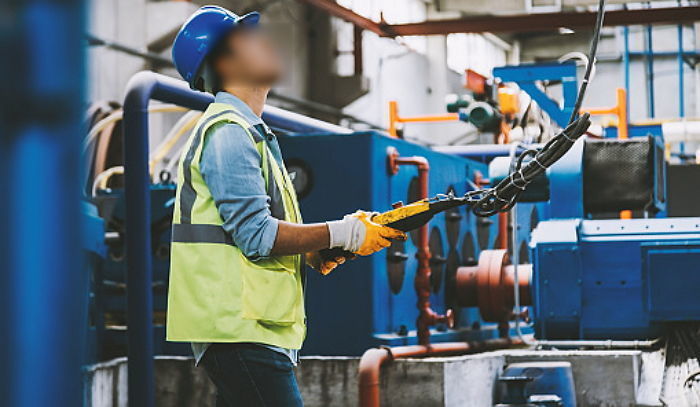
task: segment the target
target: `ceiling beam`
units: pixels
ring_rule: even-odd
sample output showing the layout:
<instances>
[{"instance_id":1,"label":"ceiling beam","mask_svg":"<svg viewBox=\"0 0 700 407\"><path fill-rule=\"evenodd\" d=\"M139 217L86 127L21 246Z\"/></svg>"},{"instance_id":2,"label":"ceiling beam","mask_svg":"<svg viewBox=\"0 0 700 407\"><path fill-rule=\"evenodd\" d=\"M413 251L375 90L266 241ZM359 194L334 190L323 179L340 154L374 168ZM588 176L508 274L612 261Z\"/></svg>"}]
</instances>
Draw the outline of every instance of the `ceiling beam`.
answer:
<instances>
[{"instance_id":1,"label":"ceiling beam","mask_svg":"<svg viewBox=\"0 0 700 407\"><path fill-rule=\"evenodd\" d=\"M326 12L331 15L351 23L361 28L372 32L380 36L391 37L391 33L384 28L386 24L381 24L362 16L347 8L341 6L332 0L299 0Z\"/></svg>"},{"instance_id":2,"label":"ceiling beam","mask_svg":"<svg viewBox=\"0 0 700 407\"><path fill-rule=\"evenodd\" d=\"M592 28L595 22L596 12L562 12L560 13L542 13L515 15L491 16L480 16L457 19L428 21L416 23L380 26L387 36L444 35L454 33L509 32L536 32L557 31L560 27L575 28L585 27ZM612 10L606 12L604 22L605 26L643 25L648 24L677 24L683 22L700 21L700 6L685 6L681 7L658 8L629 10Z\"/></svg>"}]
</instances>

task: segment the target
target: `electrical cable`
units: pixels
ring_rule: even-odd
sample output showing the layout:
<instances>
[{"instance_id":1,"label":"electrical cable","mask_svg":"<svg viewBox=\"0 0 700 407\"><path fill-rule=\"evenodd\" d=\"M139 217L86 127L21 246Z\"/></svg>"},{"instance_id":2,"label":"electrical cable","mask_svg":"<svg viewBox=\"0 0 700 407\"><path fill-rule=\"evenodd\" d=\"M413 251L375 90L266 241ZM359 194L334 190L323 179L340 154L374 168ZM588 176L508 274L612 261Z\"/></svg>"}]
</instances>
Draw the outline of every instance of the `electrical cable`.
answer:
<instances>
[{"instance_id":1,"label":"electrical cable","mask_svg":"<svg viewBox=\"0 0 700 407\"><path fill-rule=\"evenodd\" d=\"M580 109L589 83L595 62L600 36L600 32L603 24L604 16L605 0L599 0L595 26L592 40L590 44L590 48L588 56L588 60L585 73L580 87L578 96L573 109L569 122L573 122L578 115Z\"/></svg>"}]
</instances>

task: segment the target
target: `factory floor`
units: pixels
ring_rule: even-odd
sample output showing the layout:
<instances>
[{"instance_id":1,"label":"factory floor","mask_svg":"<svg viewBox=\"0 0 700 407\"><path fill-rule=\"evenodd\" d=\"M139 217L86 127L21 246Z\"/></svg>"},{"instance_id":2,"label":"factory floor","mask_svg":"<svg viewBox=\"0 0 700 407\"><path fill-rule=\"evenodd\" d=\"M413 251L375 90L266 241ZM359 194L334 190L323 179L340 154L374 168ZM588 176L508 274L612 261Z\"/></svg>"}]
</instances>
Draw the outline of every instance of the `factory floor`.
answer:
<instances>
[{"instance_id":1,"label":"factory floor","mask_svg":"<svg viewBox=\"0 0 700 407\"><path fill-rule=\"evenodd\" d=\"M690 398L694 396L680 382L669 380L669 375L683 377L682 366L666 367L665 350L643 352L638 350L575 351L509 350L462 356L404 360L397 360L382 369L381 388L382 406L455 406L492 407L497 378L505 366L511 363L529 361L568 361L572 364L578 407L598 406L615 407L668 405L676 407L697 406ZM300 363L297 374L306 406L358 406L357 373L359 357L305 357ZM161 407L180 406L214 406L214 389L203 370L193 366L192 359L180 357L158 357L155 364L157 405ZM87 405L95 407L126 407L126 359L122 358L94 366L87 373Z\"/></svg>"}]
</instances>

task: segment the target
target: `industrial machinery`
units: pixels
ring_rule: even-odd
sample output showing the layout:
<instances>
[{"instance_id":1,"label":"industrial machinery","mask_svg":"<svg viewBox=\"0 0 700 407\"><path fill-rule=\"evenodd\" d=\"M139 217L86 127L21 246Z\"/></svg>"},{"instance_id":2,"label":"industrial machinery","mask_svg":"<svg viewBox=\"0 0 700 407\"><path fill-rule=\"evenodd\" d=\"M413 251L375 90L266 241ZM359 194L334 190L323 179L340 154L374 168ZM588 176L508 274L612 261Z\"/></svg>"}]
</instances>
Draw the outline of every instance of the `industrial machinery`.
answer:
<instances>
[{"instance_id":1,"label":"industrial machinery","mask_svg":"<svg viewBox=\"0 0 700 407\"><path fill-rule=\"evenodd\" d=\"M286 135L279 137L289 172L295 174L295 183L305 221L312 222L338 218L357 209L388 208L400 200L426 210L412 211L410 204L383 214L387 219L400 214L410 237L407 242L397 242L382 254L353 260L327 277L308 272L307 299L309 334L304 349L306 354L358 355L370 346L418 343L415 321L419 314L414 282L421 260L423 241L427 242L428 263L431 271L429 300L433 307L446 317L432 327L433 342L463 339L477 340L497 337L509 328L482 320L475 309L465 308L456 301L456 271L459 266L475 265L481 251L501 247L498 224L493 219L474 216L469 205L477 201L458 198L480 187L488 170L487 164L436 152L412 143L373 132L361 132L341 135L328 133ZM126 228L124 192L118 179L111 188L97 190L94 199L107 226L106 254L95 277L92 312L100 318L96 327L95 358L100 361L126 353L126 300ZM154 350L159 354L187 355L190 351L188 344L165 343L163 322L168 274L170 223L175 187L166 178L149 186L152 253L152 282L150 289L153 300L154 324ZM516 235L523 254L532 229L545 211L546 205L525 203L519 223L524 226ZM418 227L428 222L427 237L422 237ZM430 201L420 201L427 194L440 196ZM355 157L372 157L369 161L359 161Z\"/></svg>"},{"instance_id":2,"label":"industrial machinery","mask_svg":"<svg viewBox=\"0 0 700 407\"><path fill-rule=\"evenodd\" d=\"M531 316L537 339L638 339L655 338L663 334L669 322L700 320L700 300L695 289L700 283L700 218L666 218L666 178L662 144L656 137L627 139L579 140L570 152L547 172L547 176L522 195L523 201L549 200L547 220L539 222L530 241L532 265L520 264L520 305L532 305ZM513 306L513 266L503 252L482 253L479 265L458 270L458 293L475 293L483 317L487 319L495 312L503 314ZM497 178L506 172L507 159L497 158L490 164L490 177ZM621 211L630 211L634 219L620 219ZM485 280L490 285L478 285Z\"/></svg>"}]
</instances>

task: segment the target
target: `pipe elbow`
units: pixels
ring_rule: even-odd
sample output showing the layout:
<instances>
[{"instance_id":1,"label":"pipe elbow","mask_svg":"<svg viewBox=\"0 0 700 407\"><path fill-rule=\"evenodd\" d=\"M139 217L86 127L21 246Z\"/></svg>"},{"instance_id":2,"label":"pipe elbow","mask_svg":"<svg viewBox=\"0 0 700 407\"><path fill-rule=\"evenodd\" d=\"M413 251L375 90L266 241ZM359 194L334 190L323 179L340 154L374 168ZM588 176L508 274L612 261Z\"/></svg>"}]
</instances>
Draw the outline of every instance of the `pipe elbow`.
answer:
<instances>
[{"instance_id":1,"label":"pipe elbow","mask_svg":"<svg viewBox=\"0 0 700 407\"><path fill-rule=\"evenodd\" d=\"M359 381L360 387L370 387L379 385L380 370L382 365L391 357L390 351L388 349L380 348L373 348L366 350L360 360L359 369Z\"/></svg>"},{"instance_id":2,"label":"pipe elbow","mask_svg":"<svg viewBox=\"0 0 700 407\"><path fill-rule=\"evenodd\" d=\"M430 168L429 162L425 157L421 156L413 156L409 157L396 157L396 163L400 165L412 165L416 167L421 172L428 172Z\"/></svg>"},{"instance_id":3,"label":"pipe elbow","mask_svg":"<svg viewBox=\"0 0 700 407\"><path fill-rule=\"evenodd\" d=\"M415 157L417 166L419 171L426 172L428 172L430 169L429 161L424 157Z\"/></svg>"},{"instance_id":4,"label":"pipe elbow","mask_svg":"<svg viewBox=\"0 0 700 407\"><path fill-rule=\"evenodd\" d=\"M124 109L127 110L147 108L153 90L158 82L158 74L150 71L140 71L131 77L126 86L126 93L124 99Z\"/></svg>"}]
</instances>

